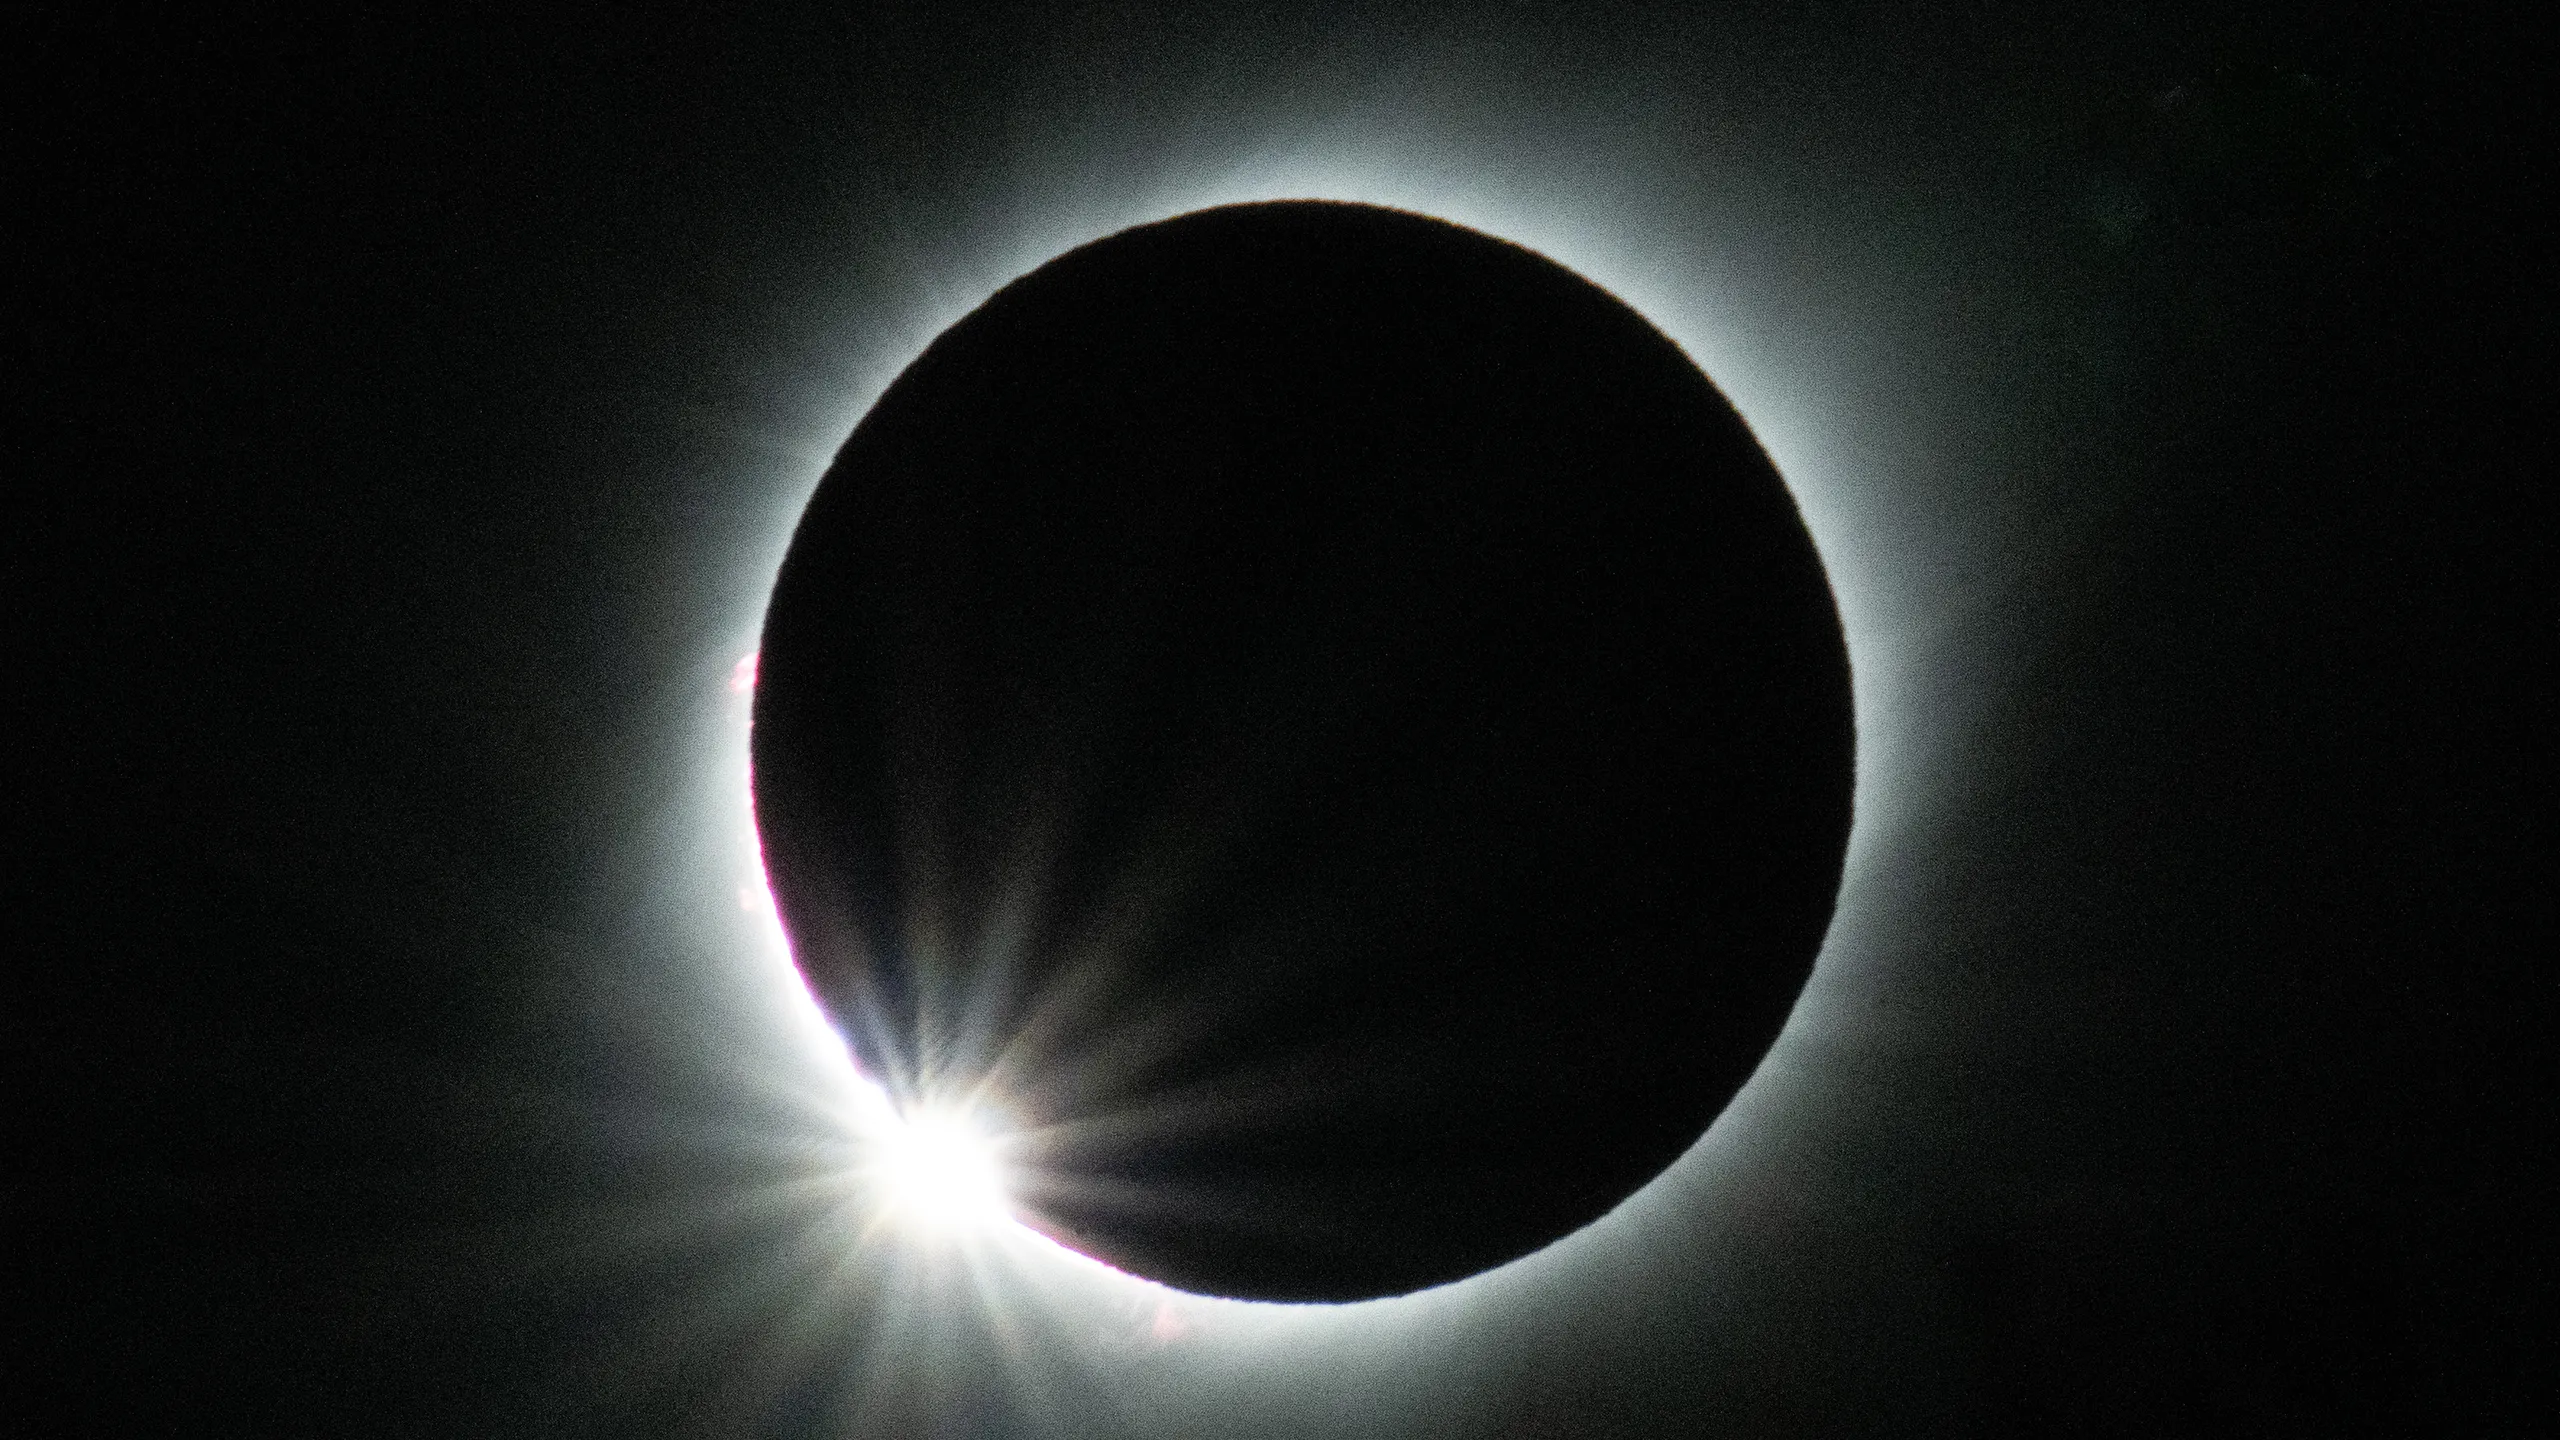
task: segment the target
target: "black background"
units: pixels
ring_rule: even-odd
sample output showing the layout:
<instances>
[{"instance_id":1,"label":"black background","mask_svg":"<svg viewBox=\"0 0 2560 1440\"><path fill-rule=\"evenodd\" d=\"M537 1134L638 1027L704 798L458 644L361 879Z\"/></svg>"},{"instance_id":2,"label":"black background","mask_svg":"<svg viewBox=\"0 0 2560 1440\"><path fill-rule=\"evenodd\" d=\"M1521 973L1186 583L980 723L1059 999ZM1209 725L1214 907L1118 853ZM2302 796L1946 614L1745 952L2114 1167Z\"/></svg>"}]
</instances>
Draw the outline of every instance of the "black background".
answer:
<instances>
[{"instance_id":1,"label":"black background","mask_svg":"<svg viewBox=\"0 0 2560 1440\"><path fill-rule=\"evenodd\" d=\"M696 23L455 17L433 26L57 18L13 43L10 455L10 1104L11 1408L25 1430L508 1433L1867 1433L2526 1432L2547 1412L2546 884L2538 859L2550 594L2522 572L2542 545L2544 309L2527 271L2540 58L2485 19L1777 6L1705 11L1470 6L1367 13L911 8ZM1377 1364L991 1347L849 1279L859 1322L784 1343L794 1231L737 1203L778 1171L742 1028L663 878L697 848L703 724L791 505L853 416L848 401L930 333L914 295L1082 239L1022 218L1102 176L1188 177L1295 147L1393 145L1399 137L1524 195L1587 187L1594 215L1691 216L1692 232L1642 236L1750 317L1759 379L1851 421L1830 468L1857 543L1831 556L1901 606L1890 689L1912 781L1866 871L1860 949L1829 958L1784 1095L1731 1168L1669 1186L1643 1220L1512 1287L1502 1313L1404 1334Z\"/></svg>"}]
</instances>

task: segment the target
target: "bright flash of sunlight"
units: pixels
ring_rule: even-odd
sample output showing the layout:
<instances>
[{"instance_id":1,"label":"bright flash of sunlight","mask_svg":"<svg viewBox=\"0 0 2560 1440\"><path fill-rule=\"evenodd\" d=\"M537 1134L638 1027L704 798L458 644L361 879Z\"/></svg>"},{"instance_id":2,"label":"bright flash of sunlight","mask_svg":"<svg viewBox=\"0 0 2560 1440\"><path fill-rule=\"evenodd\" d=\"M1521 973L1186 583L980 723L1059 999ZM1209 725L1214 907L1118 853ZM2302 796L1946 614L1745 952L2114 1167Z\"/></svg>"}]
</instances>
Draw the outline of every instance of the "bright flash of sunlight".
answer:
<instances>
[{"instance_id":1,"label":"bright flash of sunlight","mask_svg":"<svg viewBox=\"0 0 2560 1440\"><path fill-rule=\"evenodd\" d=\"M872 1133L871 1171L885 1205L901 1223L931 1233L981 1229L1011 1221L1011 1205L997 1141L982 1117L963 1109L925 1106L884 1116Z\"/></svg>"}]
</instances>

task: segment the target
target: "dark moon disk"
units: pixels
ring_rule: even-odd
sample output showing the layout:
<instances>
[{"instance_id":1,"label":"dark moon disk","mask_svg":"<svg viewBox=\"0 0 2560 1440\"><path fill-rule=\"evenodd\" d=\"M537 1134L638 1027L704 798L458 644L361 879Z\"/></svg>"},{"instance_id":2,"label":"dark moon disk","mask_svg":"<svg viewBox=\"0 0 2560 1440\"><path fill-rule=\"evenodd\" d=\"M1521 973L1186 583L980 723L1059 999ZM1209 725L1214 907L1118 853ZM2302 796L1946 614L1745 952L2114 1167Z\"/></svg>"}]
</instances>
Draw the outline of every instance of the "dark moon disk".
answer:
<instances>
[{"instance_id":1,"label":"dark moon disk","mask_svg":"<svg viewBox=\"0 0 2560 1440\"><path fill-rule=\"evenodd\" d=\"M1845 641L1822 566L1781 479L1729 404L1678 348L1617 299L1540 255L1447 223L1376 207L1296 202L1204 210L1091 243L1016 281L934 341L854 430L800 521L766 617L753 736L755 799L770 877L801 968L862 1062L903 1104L975 1102L1004 1115L1022 1218L1078 1250L1184 1290L1246 1298L1350 1301L1450 1282L1524 1255L1601 1216L1690 1147L1763 1058L1805 980L1833 910L1850 822L1854 742Z\"/></svg>"}]
</instances>

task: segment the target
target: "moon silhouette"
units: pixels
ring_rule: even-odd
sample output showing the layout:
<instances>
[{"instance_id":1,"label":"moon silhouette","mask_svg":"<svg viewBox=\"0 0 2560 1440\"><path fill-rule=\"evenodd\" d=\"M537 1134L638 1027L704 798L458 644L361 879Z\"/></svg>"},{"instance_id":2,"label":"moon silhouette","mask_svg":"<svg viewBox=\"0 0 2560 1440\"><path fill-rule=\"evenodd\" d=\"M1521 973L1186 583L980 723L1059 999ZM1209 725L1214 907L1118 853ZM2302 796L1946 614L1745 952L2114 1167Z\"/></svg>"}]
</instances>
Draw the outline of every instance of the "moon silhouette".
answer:
<instances>
[{"instance_id":1,"label":"moon silhouette","mask_svg":"<svg viewBox=\"0 0 2560 1440\"><path fill-rule=\"evenodd\" d=\"M1760 1063L1805 981L1833 912L1850 822L1855 742L1846 646L1825 571L1781 478L1729 403L1680 349L1608 292L1529 250L1426 216L1345 203L1285 202L1204 210L1095 241L1024 275L938 337L851 434L800 521L767 610L753 715L754 797L770 880L800 968L861 1062L901 1103L969 1103L1001 1117L1020 1218L1094 1258L1185 1290L1247 1299L1346 1301L1428 1288L1514 1260L1600 1217L1691 1147Z\"/></svg>"}]
</instances>

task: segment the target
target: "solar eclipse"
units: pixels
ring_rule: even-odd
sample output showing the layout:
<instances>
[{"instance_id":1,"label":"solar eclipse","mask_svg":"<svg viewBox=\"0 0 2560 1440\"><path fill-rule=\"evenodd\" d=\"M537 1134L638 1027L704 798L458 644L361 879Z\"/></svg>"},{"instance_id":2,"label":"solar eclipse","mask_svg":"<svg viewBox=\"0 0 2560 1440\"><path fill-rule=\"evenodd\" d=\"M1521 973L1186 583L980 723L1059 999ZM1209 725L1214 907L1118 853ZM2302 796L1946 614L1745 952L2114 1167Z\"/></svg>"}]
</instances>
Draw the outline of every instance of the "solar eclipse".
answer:
<instances>
[{"instance_id":1,"label":"solar eclipse","mask_svg":"<svg viewBox=\"0 0 2560 1440\"><path fill-rule=\"evenodd\" d=\"M925 350L854 432L802 519L772 598L756 675L755 798L769 874L802 971L864 1065L906 1113L996 1098L1019 1126L1013 1193L1033 1227L1129 1272L1222 1297L1340 1301L1405 1292L1477 1274L1593 1221L1688 1148L1757 1064L1793 1003L1829 920L1848 832L1853 746L1846 647L1822 568L1785 487L1737 414L1679 349L1613 296L1541 256L1455 225L1378 207L1300 201L1204 210L1083 246L1007 288Z\"/></svg>"}]
</instances>

